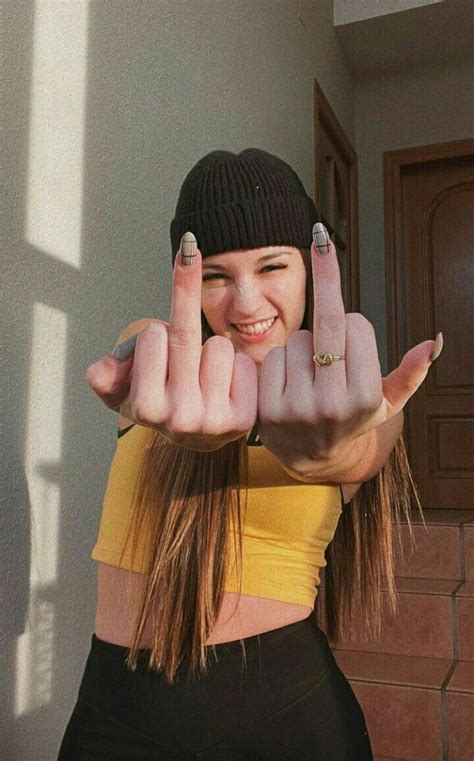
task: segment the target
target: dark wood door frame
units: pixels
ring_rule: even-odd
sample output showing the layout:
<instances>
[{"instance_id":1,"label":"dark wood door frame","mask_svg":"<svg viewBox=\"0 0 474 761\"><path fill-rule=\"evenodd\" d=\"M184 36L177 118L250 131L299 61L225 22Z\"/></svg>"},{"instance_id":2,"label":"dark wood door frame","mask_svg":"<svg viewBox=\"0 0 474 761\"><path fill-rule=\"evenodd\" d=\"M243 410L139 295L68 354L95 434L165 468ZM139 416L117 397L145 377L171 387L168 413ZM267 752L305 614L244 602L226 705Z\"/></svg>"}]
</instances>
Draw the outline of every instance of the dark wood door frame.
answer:
<instances>
[{"instance_id":1,"label":"dark wood door frame","mask_svg":"<svg viewBox=\"0 0 474 761\"><path fill-rule=\"evenodd\" d=\"M334 242L344 251L349 263L349 289L347 311L359 311L360 307L358 220L358 184L357 155L322 90L318 82L314 79L313 108L314 181L313 196L317 207L321 214L320 186L319 181L321 164L325 158L320 143L320 137L322 128L330 135L331 139L348 170L349 183L347 188L348 232L348 240L339 240L338 231L334 229L329 218L322 213L322 221L326 226ZM330 204L335 191L334 187L329 187Z\"/></svg>"}]
</instances>

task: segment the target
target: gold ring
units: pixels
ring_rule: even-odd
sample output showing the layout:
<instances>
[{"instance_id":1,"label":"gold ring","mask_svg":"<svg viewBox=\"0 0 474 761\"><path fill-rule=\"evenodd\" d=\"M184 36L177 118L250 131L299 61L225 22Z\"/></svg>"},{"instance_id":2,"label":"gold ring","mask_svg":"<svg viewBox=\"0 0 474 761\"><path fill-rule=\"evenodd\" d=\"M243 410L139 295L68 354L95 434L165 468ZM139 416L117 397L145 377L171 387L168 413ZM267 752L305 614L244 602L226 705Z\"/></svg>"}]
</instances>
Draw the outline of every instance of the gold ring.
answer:
<instances>
[{"instance_id":1,"label":"gold ring","mask_svg":"<svg viewBox=\"0 0 474 761\"><path fill-rule=\"evenodd\" d=\"M345 355L333 355L327 352L319 352L313 356L313 361L321 366L330 365L335 361L345 359Z\"/></svg>"}]
</instances>

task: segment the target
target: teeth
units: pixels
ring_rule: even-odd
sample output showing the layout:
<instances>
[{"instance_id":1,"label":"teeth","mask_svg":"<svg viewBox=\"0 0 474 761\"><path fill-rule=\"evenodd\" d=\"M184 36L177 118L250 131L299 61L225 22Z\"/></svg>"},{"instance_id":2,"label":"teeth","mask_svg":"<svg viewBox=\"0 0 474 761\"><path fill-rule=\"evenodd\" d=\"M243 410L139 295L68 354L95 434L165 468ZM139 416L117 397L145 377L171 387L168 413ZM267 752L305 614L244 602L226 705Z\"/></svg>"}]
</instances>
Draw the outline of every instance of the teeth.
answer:
<instances>
[{"instance_id":1,"label":"teeth","mask_svg":"<svg viewBox=\"0 0 474 761\"><path fill-rule=\"evenodd\" d=\"M236 325L237 329L242 333L251 334L258 334L266 331L272 325L276 318L271 319L264 322L255 323L255 324L250 326Z\"/></svg>"}]
</instances>

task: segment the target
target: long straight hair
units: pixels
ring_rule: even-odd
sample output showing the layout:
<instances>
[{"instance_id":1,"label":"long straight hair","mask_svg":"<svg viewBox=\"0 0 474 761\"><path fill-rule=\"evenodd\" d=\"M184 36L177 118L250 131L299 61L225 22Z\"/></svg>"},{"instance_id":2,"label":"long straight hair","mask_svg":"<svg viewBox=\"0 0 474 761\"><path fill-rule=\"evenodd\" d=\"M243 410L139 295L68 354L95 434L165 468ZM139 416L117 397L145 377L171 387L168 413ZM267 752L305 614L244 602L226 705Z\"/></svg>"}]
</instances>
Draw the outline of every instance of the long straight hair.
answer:
<instances>
[{"instance_id":1,"label":"long straight hair","mask_svg":"<svg viewBox=\"0 0 474 761\"><path fill-rule=\"evenodd\" d=\"M131 535L131 555L135 557L140 538L146 538L144 580L126 665L132 671L137 668L140 641L147 621L151 615L153 635L148 657L148 668L163 673L169 684L174 683L179 666L187 660L189 678L199 678L207 673L212 646L205 645L217 618L223 599L230 543L233 542L239 593L242 579L242 521L246 506L249 474L246 438L242 437L215 451L199 452L176 446L158 432L149 429L132 502L132 517L122 555ZM363 638L380 637L386 586L389 614L396 615L397 595L394 574L394 551L397 543L401 551L401 515L407 520L413 542L410 512L413 503L422 511L401 435L382 470L359 488L350 503L344 506L335 534L326 551L325 584L325 627L328 638L334 645L348 632L353 630L358 604L363 608ZM312 330L314 302L310 248L300 248L306 271L306 306L301 329ZM213 334L202 313L202 344ZM240 640L244 662L246 644Z\"/></svg>"}]
</instances>

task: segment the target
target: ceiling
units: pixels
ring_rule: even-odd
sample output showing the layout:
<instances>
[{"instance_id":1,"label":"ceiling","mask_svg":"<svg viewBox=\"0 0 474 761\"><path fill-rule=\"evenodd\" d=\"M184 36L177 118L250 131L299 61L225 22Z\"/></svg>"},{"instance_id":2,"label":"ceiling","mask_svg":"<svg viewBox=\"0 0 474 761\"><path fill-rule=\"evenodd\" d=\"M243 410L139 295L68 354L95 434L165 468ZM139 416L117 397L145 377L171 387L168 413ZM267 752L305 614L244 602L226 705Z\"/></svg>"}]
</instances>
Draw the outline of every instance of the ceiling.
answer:
<instances>
[{"instance_id":1,"label":"ceiling","mask_svg":"<svg viewBox=\"0 0 474 761\"><path fill-rule=\"evenodd\" d=\"M342 24L336 24L334 28L355 81L362 81L421 67L434 66L471 62L474 76L474 0L448 0L448 1Z\"/></svg>"}]
</instances>

